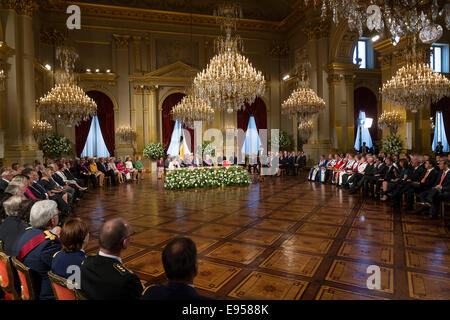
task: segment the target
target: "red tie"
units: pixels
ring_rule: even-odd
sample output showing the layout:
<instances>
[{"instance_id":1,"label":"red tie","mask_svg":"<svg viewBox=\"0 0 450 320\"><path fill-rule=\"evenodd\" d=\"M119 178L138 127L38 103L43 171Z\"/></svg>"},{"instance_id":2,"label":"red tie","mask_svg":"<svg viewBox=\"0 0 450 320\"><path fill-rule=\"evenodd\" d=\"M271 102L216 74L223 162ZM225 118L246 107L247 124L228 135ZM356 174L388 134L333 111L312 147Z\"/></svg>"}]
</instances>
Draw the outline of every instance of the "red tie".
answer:
<instances>
[{"instance_id":1,"label":"red tie","mask_svg":"<svg viewBox=\"0 0 450 320\"><path fill-rule=\"evenodd\" d=\"M425 183L427 177L428 177L430 170L427 170L427 171L424 177L421 182L421 183Z\"/></svg>"},{"instance_id":2,"label":"red tie","mask_svg":"<svg viewBox=\"0 0 450 320\"><path fill-rule=\"evenodd\" d=\"M446 176L447 172L443 172L440 182L438 185L440 187L441 187L444 180Z\"/></svg>"}]
</instances>

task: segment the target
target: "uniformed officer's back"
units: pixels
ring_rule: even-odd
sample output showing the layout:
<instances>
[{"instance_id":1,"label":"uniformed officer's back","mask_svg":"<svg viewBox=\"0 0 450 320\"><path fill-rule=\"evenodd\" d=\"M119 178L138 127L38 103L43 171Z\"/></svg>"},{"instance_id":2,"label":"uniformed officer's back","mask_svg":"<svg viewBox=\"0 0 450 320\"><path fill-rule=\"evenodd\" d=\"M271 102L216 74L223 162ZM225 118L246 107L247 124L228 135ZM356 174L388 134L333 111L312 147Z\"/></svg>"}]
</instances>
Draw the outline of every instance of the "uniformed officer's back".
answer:
<instances>
[{"instance_id":1,"label":"uniformed officer's back","mask_svg":"<svg viewBox=\"0 0 450 320\"><path fill-rule=\"evenodd\" d=\"M139 299L143 289L139 279L137 276L123 266L117 259L98 255L92 256L88 256L81 266L81 288L87 299L102 300Z\"/></svg>"},{"instance_id":2,"label":"uniformed officer's back","mask_svg":"<svg viewBox=\"0 0 450 320\"><path fill-rule=\"evenodd\" d=\"M103 300L140 299L143 287L138 277L122 265L121 254L127 248L131 238L131 229L128 223L124 219L118 218L106 222L101 228L99 240L100 250L97 255L87 257L81 267L81 290L86 299Z\"/></svg>"}]
</instances>

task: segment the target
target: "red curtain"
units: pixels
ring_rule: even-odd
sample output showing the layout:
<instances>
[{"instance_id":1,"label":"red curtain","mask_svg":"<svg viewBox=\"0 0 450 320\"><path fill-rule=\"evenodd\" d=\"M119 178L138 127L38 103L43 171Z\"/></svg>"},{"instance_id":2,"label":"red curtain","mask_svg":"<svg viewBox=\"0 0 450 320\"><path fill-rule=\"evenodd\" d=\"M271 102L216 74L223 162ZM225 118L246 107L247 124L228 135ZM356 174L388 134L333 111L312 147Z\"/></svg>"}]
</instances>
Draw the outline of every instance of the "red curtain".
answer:
<instances>
[{"instance_id":1,"label":"red curtain","mask_svg":"<svg viewBox=\"0 0 450 320\"><path fill-rule=\"evenodd\" d=\"M364 111L367 117L373 119L373 124L369 131L372 138L374 144L378 139L378 117L377 102L377 98L373 92L369 89L365 87L359 87L354 92L354 117L355 135L356 138L357 134L358 125L356 124L359 117L359 112Z\"/></svg>"},{"instance_id":2,"label":"red curtain","mask_svg":"<svg viewBox=\"0 0 450 320\"><path fill-rule=\"evenodd\" d=\"M76 151L77 157L80 157L86 143L90 128L92 120L92 118L89 119L89 120L81 122L75 129L76 143Z\"/></svg>"},{"instance_id":3,"label":"red curtain","mask_svg":"<svg viewBox=\"0 0 450 320\"><path fill-rule=\"evenodd\" d=\"M181 101L185 95L184 93L173 93L166 98L163 103L162 108L162 125L163 133L162 132L163 139L163 143L165 144L165 148L166 152L169 147L171 141L171 137L175 126L175 121L173 121L170 113L173 107ZM190 137L190 151L193 152L194 146L194 130L186 127L183 125L184 129L188 130ZM189 146L189 142L187 141L187 142Z\"/></svg>"},{"instance_id":4,"label":"red curtain","mask_svg":"<svg viewBox=\"0 0 450 320\"><path fill-rule=\"evenodd\" d=\"M443 119L446 133L447 139L450 139L450 97L446 96L436 103L431 105L431 112L430 116L433 117L434 121L436 120L436 112L438 111L442 111ZM431 141L433 141L434 136L434 132L433 130Z\"/></svg>"},{"instance_id":5,"label":"red curtain","mask_svg":"<svg viewBox=\"0 0 450 320\"><path fill-rule=\"evenodd\" d=\"M109 153L114 156L115 147L114 118L114 108L113 103L109 97L105 94L101 92L97 91L90 91L86 94L95 101L97 105L97 115L99 122L102 135ZM76 127L76 145L77 155L80 157L86 142L88 136L91 123L92 119L80 123L80 125Z\"/></svg>"},{"instance_id":6,"label":"red curtain","mask_svg":"<svg viewBox=\"0 0 450 320\"><path fill-rule=\"evenodd\" d=\"M245 104L245 110L242 111L238 111L237 116L237 124L239 129L247 130L249 120L250 116L254 116L256 124L258 130L263 129L267 129L267 118L266 107L264 101L260 98L256 98L255 102L251 105Z\"/></svg>"},{"instance_id":7,"label":"red curtain","mask_svg":"<svg viewBox=\"0 0 450 320\"><path fill-rule=\"evenodd\" d=\"M254 116L256 125L258 131L261 129L267 129L267 117L266 106L264 102L261 98L256 98L253 104L250 105L246 103L245 106L245 110L237 112L237 123L238 129L242 129L242 130L246 131L249 123L250 116ZM242 146L243 145L239 146L239 150L241 150ZM270 135L268 132L268 138Z\"/></svg>"}]
</instances>

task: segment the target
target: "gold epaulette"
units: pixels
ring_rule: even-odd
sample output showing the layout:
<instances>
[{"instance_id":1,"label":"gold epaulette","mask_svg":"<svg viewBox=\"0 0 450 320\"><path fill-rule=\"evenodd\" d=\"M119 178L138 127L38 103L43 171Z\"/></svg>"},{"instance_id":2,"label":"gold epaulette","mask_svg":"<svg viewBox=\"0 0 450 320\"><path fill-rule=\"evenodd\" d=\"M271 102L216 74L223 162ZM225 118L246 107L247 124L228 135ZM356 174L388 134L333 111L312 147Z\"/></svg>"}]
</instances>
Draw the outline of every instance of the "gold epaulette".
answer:
<instances>
[{"instance_id":1,"label":"gold epaulette","mask_svg":"<svg viewBox=\"0 0 450 320\"><path fill-rule=\"evenodd\" d=\"M58 255L62 250L61 250L57 252L53 255L53 258L55 258L57 254Z\"/></svg>"},{"instance_id":2,"label":"gold epaulette","mask_svg":"<svg viewBox=\"0 0 450 320\"><path fill-rule=\"evenodd\" d=\"M47 239L52 240L52 241L56 239L56 236L51 233L50 231L46 230L44 232L45 236L46 235L45 239Z\"/></svg>"},{"instance_id":3,"label":"gold epaulette","mask_svg":"<svg viewBox=\"0 0 450 320\"><path fill-rule=\"evenodd\" d=\"M117 263L114 263L113 265L116 270L122 275L127 275L125 274L133 273L131 271L126 268L121 264Z\"/></svg>"},{"instance_id":4,"label":"gold epaulette","mask_svg":"<svg viewBox=\"0 0 450 320\"><path fill-rule=\"evenodd\" d=\"M25 228L25 230L31 230L32 228L32 226Z\"/></svg>"}]
</instances>

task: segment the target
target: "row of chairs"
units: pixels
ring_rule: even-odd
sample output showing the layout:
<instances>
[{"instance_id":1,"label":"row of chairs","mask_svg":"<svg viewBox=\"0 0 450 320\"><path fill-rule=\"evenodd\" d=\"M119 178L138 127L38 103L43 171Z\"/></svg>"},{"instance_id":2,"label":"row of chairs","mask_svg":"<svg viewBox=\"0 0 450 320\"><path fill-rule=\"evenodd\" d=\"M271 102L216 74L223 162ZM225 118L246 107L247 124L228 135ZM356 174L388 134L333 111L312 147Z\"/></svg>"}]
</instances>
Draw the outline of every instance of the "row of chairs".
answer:
<instances>
[{"instance_id":1,"label":"row of chairs","mask_svg":"<svg viewBox=\"0 0 450 320\"><path fill-rule=\"evenodd\" d=\"M14 257L10 257L5 254L3 250L3 244L0 240L0 289L3 291L5 300L35 300L38 298L36 288L34 283L32 270ZM85 299L79 290L67 288L67 280L51 272L47 272L49 277L54 294L56 300L85 300ZM17 292L16 285L16 281L19 281L20 285L20 292Z\"/></svg>"}]
</instances>

